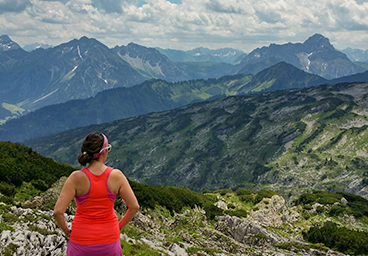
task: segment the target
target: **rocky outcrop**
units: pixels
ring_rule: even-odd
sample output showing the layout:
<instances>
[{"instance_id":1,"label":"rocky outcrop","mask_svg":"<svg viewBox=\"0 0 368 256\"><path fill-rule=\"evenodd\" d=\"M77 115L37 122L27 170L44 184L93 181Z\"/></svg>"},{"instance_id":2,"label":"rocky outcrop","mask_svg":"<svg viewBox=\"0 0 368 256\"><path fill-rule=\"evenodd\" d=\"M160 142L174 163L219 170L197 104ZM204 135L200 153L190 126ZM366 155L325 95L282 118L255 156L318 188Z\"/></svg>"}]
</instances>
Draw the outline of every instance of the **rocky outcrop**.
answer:
<instances>
[{"instance_id":1,"label":"rocky outcrop","mask_svg":"<svg viewBox=\"0 0 368 256\"><path fill-rule=\"evenodd\" d=\"M199 207L188 209L181 213L170 214L164 210L153 210L145 209L137 213L129 225L128 230L134 229L138 235L128 236L123 229L120 239L136 246L143 244L147 245L161 255L175 256L206 255L224 256L231 255L235 256L248 255L281 255L290 256L295 255L328 256L343 256L344 254L331 251L322 251L309 248L302 237L294 236L290 234L282 235L276 232L280 225L288 225L294 229L293 224L303 219L296 207L287 207L283 198L277 194L269 198L265 198L255 206L247 218L226 215L217 217L213 220L208 220L203 209ZM6 209L0 216L0 226L3 230L0 234L0 255L33 256L60 256L66 253L66 241L61 230L54 222L52 210L44 211L38 209L24 208L2 204L2 209ZM296 247L286 251L276 245L289 244L300 245L301 249ZM73 215L65 214L67 225L71 226ZM314 204L309 212L316 212L317 207L322 205ZM221 206L227 205L224 199Z\"/></svg>"},{"instance_id":2,"label":"rocky outcrop","mask_svg":"<svg viewBox=\"0 0 368 256\"><path fill-rule=\"evenodd\" d=\"M26 209L16 207L12 207L8 213L16 217L17 221L12 220L11 230L3 230L0 235L0 240L1 256L6 249L7 255L32 256L59 256L66 253L66 239L61 235L62 231L58 228L53 221L53 211L45 211ZM71 217L66 215L66 217L70 225Z\"/></svg>"}]
</instances>

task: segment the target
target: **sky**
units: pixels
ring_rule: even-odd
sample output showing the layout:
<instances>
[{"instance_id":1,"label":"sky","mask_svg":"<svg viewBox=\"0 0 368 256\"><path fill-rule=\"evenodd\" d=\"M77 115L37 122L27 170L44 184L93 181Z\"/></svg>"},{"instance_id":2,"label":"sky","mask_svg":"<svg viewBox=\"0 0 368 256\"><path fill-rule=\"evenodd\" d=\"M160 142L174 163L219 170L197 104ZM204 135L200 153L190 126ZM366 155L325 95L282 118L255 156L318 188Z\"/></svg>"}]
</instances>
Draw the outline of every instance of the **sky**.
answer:
<instances>
[{"instance_id":1,"label":"sky","mask_svg":"<svg viewBox=\"0 0 368 256\"><path fill-rule=\"evenodd\" d=\"M55 46L83 36L96 39L109 47L126 45L131 42L145 46L175 49L188 50L199 47L214 49L229 47L241 50L248 53L258 47L268 46L272 43L278 44L303 42L315 33L319 33L328 38L335 48L340 50L350 47L364 50L368 48L368 1L358 0L235 0L0 0L0 35L7 35L14 41L23 46L37 42Z\"/></svg>"}]
</instances>

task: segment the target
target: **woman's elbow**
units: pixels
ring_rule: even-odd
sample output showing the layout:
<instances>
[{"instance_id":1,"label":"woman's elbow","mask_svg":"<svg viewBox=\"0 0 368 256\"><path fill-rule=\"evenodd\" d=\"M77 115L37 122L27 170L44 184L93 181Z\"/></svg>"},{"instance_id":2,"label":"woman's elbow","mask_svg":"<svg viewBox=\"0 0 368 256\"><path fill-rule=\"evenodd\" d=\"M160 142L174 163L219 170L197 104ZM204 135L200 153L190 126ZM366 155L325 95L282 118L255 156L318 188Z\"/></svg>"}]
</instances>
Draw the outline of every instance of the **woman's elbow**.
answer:
<instances>
[{"instance_id":1,"label":"woman's elbow","mask_svg":"<svg viewBox=\"0 0 368 256\"><path fill-rule=\"evenodd\" d=\"M132 211L136 212L140 209L140 205L137 203L129 207Z\"/></svg>"},{"instance_id":2,"label":"woman's elbow","mask_svg":"<svg viewBox=\"0 0 368 256\"><path fill-rule=\"evenodd\" d=\"M57 216L64 215L64 212L56 208L55 208L53 212L53 215L56 219Z\"/></svg>"}]
</instances>

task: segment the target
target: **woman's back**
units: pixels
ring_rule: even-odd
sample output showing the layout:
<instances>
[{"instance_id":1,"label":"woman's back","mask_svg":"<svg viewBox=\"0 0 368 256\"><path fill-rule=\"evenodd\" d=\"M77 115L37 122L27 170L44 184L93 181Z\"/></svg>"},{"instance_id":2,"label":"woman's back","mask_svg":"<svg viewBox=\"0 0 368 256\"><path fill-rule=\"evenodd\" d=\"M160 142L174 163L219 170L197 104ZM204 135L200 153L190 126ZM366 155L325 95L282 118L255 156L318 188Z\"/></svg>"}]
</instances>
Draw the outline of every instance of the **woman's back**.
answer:
<instances>
[{"instance_id":1,"label":"woman's back","mask_svg":"<svg viewBox=\"0 0 368 256\"><path fill-rule=\"evenodd\" d=\"M70 238L71 242L81 244L112 243L118 240L120 236L120 231L116 215L113 208L115 199L117 195L111 192L107 186L108 179L113 168L109 167L100 175L95 175L86 168L81 170L88 177L90 185L88 192L82 195L76 196L75 198L77 205L76 213L72 223L72 231Z\"/></svg>"}]
</instances>

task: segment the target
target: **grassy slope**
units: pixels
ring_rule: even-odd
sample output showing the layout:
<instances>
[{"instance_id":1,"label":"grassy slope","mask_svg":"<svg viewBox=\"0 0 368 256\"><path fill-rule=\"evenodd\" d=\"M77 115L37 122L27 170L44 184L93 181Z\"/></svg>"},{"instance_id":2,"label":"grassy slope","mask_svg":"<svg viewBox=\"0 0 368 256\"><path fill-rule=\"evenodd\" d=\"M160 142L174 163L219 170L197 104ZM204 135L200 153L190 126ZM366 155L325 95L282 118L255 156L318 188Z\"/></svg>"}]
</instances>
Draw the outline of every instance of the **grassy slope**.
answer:
<instances>
[{"instance_id":1,"label":"grassy slope","mask_svg":"<svg viewBox=\"0 0 368 256\"><path fill-rule=\"evenodd\" d=\"M365 106L367 99L367 84L341 84L336 86L324 86L254 95L230 97L209 102L195 104L169 111L149 114L134 118L83 128L28 142L28 144L43 154L50 156L59 161L75 165L80 143L84 136L92 130L99 130L107 134L114 148L109 157L109 163L125 173L134 180L153 185L184 186L195 190L246 187L251 188L269 186L287 196L291 193L300 193L304 189L314 188L345 191L364 194L365 182L364 178L367 159L365 143L368 135L366 129L368 115Z\"/></svg>"}]
</instances>

